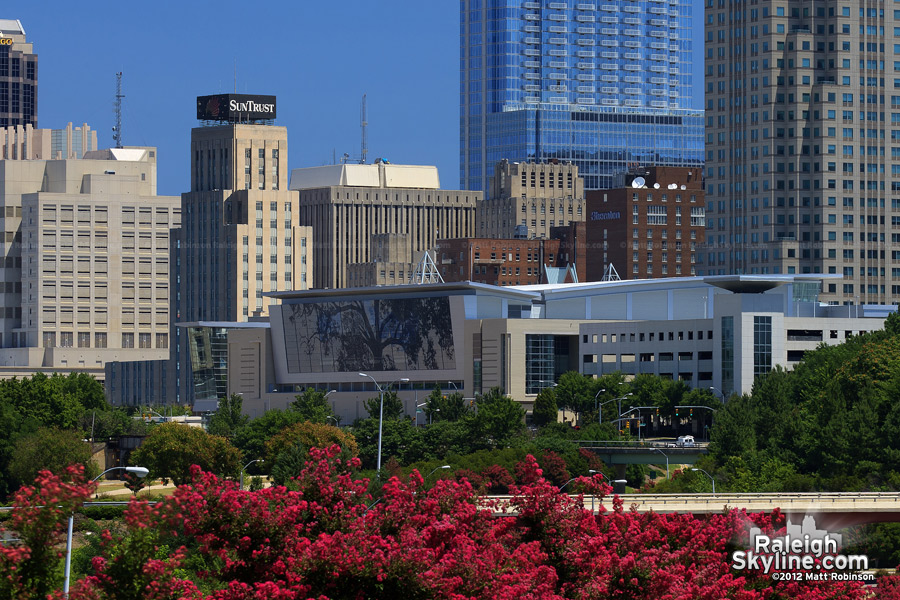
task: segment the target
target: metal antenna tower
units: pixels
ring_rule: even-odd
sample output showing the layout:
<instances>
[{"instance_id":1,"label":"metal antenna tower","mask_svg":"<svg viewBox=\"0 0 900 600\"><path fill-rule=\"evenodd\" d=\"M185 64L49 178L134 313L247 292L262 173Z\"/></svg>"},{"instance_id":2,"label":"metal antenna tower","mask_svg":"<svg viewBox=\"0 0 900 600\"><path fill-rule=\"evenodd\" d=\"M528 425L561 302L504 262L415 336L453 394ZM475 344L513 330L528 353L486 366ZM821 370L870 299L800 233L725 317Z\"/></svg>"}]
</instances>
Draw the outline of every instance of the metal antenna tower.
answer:
<instances>
[{"instance_id":1,"label":"metal antenna tower","mask_svg":"<svg viewBox=\"0 0 900 600\"><path fill-rule=\"evenodd\" d=\"M361 108L361 116L360 120L361 130L361 147L360 164L366 164L367 158L367 135L366 104L367 102L365 93L362 97Z\"/></svg>"},{"instance_id":2,"label":"metal antenna tower","mask_svg":"<svg viewBox=\"0 0 900 600\"><path fill-rule=\"evenodd\" d=\"M600 281L620 281L621 279L612 263L610 263L605 270L603 275Z\"/></svg>"},{"instance_id":3,"label":"metal antenna tower","mask_svg":"<svg viewBox=\"0 0 900 600\"><path fill-rule=\"evenodd\" d=\"M122 72L116 73L115 118L115 125L113 128L113 140L116 144L115 148L122 148L122 136L121 132L122 126L122 99L124 96L122 93Z\"/></svg>"}]
</instances>

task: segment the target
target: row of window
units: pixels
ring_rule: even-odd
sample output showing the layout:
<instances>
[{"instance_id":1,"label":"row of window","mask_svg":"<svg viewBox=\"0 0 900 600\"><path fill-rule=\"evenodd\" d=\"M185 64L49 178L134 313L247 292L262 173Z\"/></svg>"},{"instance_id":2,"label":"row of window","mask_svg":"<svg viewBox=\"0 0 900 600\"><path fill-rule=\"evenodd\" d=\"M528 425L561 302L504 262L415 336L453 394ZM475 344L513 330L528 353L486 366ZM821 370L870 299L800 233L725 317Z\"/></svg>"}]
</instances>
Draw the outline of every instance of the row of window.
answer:
<instances>
[{"instance_id":1,"label":"row of window","mask_svg":"<svg viewBox=\"0 0 900 600\"><path fill-rule=\"evenodd\" d=\"M66 348L76 347L81 348L108 348L108 337L106 332L76 332L59 332L59 346L57 346L57 332L44 332L42 338L42 347L47 348L61 347ZM137 339L137 348L148 349L152 348L163 349L168 348L168 333L155 333L155 345L152 344L154 334L146 333L139 333ZM135 333L122 333L121 348L135 348ZM93 345L90 343L93 335Z\"/></svg>"}]
</instances>

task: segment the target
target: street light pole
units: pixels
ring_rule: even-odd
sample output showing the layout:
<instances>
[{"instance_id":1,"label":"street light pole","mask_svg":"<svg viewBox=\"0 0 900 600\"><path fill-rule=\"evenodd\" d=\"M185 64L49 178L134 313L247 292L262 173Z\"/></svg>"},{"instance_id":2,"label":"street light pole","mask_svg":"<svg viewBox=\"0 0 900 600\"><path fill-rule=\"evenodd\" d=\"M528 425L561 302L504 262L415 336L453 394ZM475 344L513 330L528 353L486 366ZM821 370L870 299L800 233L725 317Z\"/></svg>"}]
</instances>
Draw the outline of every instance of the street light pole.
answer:
<instances>
[{"instance_id":1,"label":"street light pole","mask_svg":"<svg viewBox=\"0 0 900 600\"><path fill-rule=\"evenodd\" d=\"M437 467L430 472L423 481L423 485L436 471L444 469L449 469L452 467L449 465L443 465L438 467Z\"/></svg>"},{"instance_id":2,"label":"street light pole","mask_svg":"<svg viewBox=\"0 0 900 600\"><path fill-rule=\"evenodd\" d=\"M416 427L418 427L418 414L423 411L419 410L423 407L427 405L427 402L424 403L416 404L415 421Z\"/></svg>"},{"instance_id":3,"label":"street light pole","mask_svg":"<svg viewBox=\"0 0 900 600\"><path fill-rule=\"evenodd\" d=\"M240 475L240 489L243 490L244 484L244 472L246 468L253 464L257 462L264 462L264 459L256 459L249 462L241 468Z\"/></svg>"},{"instance_id":4,"label":"street light pole","mask_svg":"<svg viewBox=\"0 0 900 600\"><path fill-rule=\"evenodd\" d=\"M69 514L68 523L64 577L64 597L68 599L70 585L71 561L74 514ZM123 467L120 466L107 469L91 480L92 483L97 481L107 473L114 470L124 470L127 472L132 473L141 478L145 478L150 471L146 468L137 466Z\"/></svg>"},{"instance_id":5,"label":"street light pole","mask_svg":"<svg viewBox=\"0 0 900 600\"><path fill-rule=\"evenodd\" d=\"M691 468L692 471L698 471L702 472L709 478L712 483L712 494L714 495L716 494L715 489L715 480L709 473L702 469L696 468Z\"/></svg>"},{"instance_id":6,"label":"street light pole","mask_svg":"<svg viewBox=\"0 0 900 600\"><path fill-rule=\"evenodd\" d=\"M380 476L382 449L383 421L383 410L384 390L372 376L365 373L359 372L359 376L371 379L380 393L379 427L378 443L377 464L377 476ZM388 385L388 388L398 381L401 382L408 382L409 378L402 378Z\"/></svg>"},{"instance_id":7,"label":"street light pole","mask_svg":"<svg viewBox=\"0 0 900 600\"><path fill-rule=\"evenodd\" d=\"M595 410L598 410L598 425L602 424L602 409L599 403L599 394L606 392L605 388L599 390L595 396Z\"/></svg>"}]
</instances>

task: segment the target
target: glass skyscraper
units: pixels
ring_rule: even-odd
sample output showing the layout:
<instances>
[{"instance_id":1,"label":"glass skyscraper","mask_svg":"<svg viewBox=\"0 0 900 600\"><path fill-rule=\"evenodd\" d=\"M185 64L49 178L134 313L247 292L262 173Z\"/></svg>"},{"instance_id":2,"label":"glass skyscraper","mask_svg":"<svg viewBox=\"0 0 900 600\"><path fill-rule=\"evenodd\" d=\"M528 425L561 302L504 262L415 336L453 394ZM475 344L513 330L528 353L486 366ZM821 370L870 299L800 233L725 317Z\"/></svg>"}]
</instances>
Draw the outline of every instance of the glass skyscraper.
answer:
<instances>
[{"instance_id":1,"label":"glass skyscraper","mask_svg":"<svg viewBox=\"0 0 900 600\"><path fill-rule=\"evenodd\" d=\"M703 112L691 107L691 0L627 0L569 1L460 0L460 179L462 188L486 191L495 163L504 158L514 161L568 160L576 164L588 190L614 187L614 176L630 167L654 165L701 166L703 155Z\"/></svg>"}]
</instances>

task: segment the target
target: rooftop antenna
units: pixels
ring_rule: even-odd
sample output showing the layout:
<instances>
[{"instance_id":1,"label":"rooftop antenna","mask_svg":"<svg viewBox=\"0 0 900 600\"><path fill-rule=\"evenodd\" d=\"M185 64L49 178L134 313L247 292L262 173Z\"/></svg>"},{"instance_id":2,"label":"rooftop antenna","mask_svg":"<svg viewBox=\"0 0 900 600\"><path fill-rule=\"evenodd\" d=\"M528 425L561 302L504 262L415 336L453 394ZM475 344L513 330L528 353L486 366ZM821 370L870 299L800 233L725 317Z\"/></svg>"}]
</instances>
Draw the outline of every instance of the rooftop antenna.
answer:
<instances>
[{"instance_id":1,"label":"rooftop antenna","mask_svg":"<svg viewBox=\"0 0 900 600\"><path fill-rule=\"evenodd\" d=\"M361 104L361 117L360 121L361 129L361 152L359 164L366 164L367 158L367 128L366 111L367 95L363 93Z\"/></svg>"},{"instance_id":2,"label":"rooftop antenna","mask_svg":"<svg viewBox=\"0 0 900 600\"><path fill-rule=\"evenodd\" d=\"M116 144L115 148L122 148L122 137L121 133L122 121L122 99L124 96L122 93L122 72L116 72L116 79L115 112L115 125L113 128L113 140Z\"/></svg>"}]
</instances>

